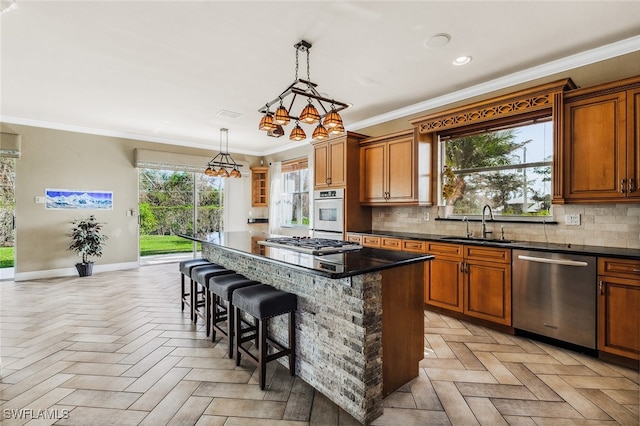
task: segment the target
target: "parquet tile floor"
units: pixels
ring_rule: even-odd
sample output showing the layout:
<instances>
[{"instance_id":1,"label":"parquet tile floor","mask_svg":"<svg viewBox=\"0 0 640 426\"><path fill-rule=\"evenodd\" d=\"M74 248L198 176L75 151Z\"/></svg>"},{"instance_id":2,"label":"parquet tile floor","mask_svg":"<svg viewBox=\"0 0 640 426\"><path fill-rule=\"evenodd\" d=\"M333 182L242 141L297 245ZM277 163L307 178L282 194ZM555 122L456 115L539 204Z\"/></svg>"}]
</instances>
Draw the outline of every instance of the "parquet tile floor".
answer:
<instances>
[{"instance_id":1,"label":"parquet tile floor","mask_svg":"<svg viewBox=\"0 0 640 426\"><path fill-rule=\"evenodd\" d=\"M274 362L268 368L268 389L260 391L254 366L244 363L239 367L225 356L226 339L213 343L206 339L201 323L194 327L179 306L179 275L176 262L142 267L132 270L96 274L92 277L47 279L24 282L0 281L0 352L1 358L0 399L1 425L226 425L357 425L353 418L301 380L289 376L287 369ZM425 359L421 362L420 376L384 400L385 412L374 425L558 425L639 425L639 371L612 365L581 354L520 337L516 337L425 311Z\"/></svg>"}]
</instances>

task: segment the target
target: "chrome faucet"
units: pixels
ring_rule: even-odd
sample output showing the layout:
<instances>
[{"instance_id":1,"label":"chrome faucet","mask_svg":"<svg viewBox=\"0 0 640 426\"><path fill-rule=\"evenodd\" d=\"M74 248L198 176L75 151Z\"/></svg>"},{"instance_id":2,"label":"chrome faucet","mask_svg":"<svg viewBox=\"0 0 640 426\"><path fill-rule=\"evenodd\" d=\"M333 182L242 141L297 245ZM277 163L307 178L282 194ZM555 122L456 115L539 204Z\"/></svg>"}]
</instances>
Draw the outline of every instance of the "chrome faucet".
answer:
<instances>
[{"instance_id":1,"label":"chrome faucet","mask_svg":"<svg viewBox=\"0 0 640 426\"><path fill-rule=\"evenodd\" d=\"M473 235L472 234L469 229L469 221L467 216L464 216L462 220L464 222L466 222L466 227L465 238L469 238Z\"/></svg>"},{"instance_id":2,"label":"chrome faucet","mask_svg":"<svg viewBox=\"0 0 640 426\"><path fill-rule=\"evenodd\" d=\"M487 238L487 234L489 234L493 233L492 230L487 230L486 225L486 211L488 208L489 212L489 220L494 220L492 211L490 206L486 204L483 208L482 213L482 238Z\"/></svg>"}]
</instances>

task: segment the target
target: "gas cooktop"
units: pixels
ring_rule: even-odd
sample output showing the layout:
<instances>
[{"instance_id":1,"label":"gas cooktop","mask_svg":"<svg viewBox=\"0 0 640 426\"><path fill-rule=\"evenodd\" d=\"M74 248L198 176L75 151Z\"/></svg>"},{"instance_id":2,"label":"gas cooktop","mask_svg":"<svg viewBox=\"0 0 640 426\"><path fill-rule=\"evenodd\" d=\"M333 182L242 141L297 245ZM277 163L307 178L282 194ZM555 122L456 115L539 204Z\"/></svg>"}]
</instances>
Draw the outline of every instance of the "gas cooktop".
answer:
<instances>
[{"instance_id":1,"label":"gas cooktop","mask_svg":"<svg viewBox=\"0 0 640 426\"><path fill-rule=\"evenodd\" d=\"M274 247L283 248L295 251L317 255L329 254L362 249L361 245L346 241L319 238L297 237L275 237L273 238L268 238L264 241L260 241L259 244Z\"/></svg>"}]
</instances>

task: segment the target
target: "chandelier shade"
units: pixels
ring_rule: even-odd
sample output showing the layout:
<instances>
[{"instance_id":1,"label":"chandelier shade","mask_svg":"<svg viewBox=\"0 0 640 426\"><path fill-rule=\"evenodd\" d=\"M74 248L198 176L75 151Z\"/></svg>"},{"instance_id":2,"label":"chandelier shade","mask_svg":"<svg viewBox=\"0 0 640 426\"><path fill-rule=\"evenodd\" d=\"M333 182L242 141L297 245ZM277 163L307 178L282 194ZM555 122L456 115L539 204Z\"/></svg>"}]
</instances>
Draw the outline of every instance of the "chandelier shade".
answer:
<instances>
[{"instance_id":1,"label":"chandelier shade","mask_svg":"<svg viewBox=\"0 0 640 426\"><path fill-rule=\"evenodd\" d=\"M329 137L329 134L327 130L322 124L318 124L314 131L311 137L315 140L323 140Z\"/></svg>"},{"instance_id":2,"label":"chandelier shade","mask_svg":"<svg viewBox=\"0 0 640 426\"><path fill-rule=\"evenodd\" d=\"M309 52L312 45L304 39L294 45L296 52L296 65L294 82L275 98L258 110L262 115L259 126L260 130L266 131L268 136L281 137L285 130L280 131L276 126L285 126L295 120L295 126L290 135L290 139L297 141L306 139L306 134L299 124L318 124L313 132L313 139L320 140L328 137L329 130L333 134L338 134L344 131L344 126L339 112L349 107L350 104L336 100L318 92L316 83L312 82L310 78ZM306 53L306 62L307 78L303 79L298 76L300 51ZM270 108L275 104L279 105L275 113L271 112ZM297 117L294 111L301 111Z\"/></svg>"},{"instance_id":3,"label":"chandelier shade","mask_svg":"<svg viewBox=\"0 0 640 426\"><path fill-rule=\"evenodd\" d=\"M296 122L296 125L291 132L290 136L290 140L299 141L306 139L306 135L304 131L300 126L298 122Z\"/></svg>"},{"instance_id":4,"label":"chandelier shade","mask_svg":"<svg viewBox=\"0 0 640 426\"><path fill-rule=\"evenodd\" d=\"M231 156L228 151L228 129L222 128L220 131L220 151L207 163L207 167L204 172L205 175L213 177L220 177L224 178L231 177L239 178L242 176L239 169L243 166L236 163L236 162ZM224 152L222 146L224 140L225 146L225 150Z\"/></svg>"},{"instance_id":5,"label":"chandelier shade","mask_svg":"<svg viewBox=\"0 0 640 426\"><path fill-rule=\"evenodd\" d=\"M275 123L282 126L282 125L286 125L290 122L290 118L288 110L281 104L277 110L276 109L275 118Z\"/></svg>"}]
</instances>

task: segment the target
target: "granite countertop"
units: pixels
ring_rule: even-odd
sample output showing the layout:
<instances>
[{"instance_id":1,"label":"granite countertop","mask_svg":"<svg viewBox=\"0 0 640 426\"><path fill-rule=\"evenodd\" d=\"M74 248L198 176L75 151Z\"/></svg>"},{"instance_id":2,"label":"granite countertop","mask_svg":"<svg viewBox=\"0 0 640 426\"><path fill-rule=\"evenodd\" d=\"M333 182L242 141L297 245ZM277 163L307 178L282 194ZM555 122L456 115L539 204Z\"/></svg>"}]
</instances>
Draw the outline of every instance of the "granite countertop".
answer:
<instances>
[{"instance_id":1,"label":"granite countertop","mask_svg":"<svg viewBox=\"0 0 640 426\"><path fill-rule=\"evenodd\" d=\"M496 241L489 241L478 239L466 239L460 235L460 237L448 235L411 233L374 230L358 231L352 233L404 239L445 242L455 244L461 244L480 245L514 249L519 249L560 253L590 255L634 259L640 259L640 249L610 247L581 245L548 243L515 241L507 243Z\"/></svg>"},{"instance_id":2,"label":"granite countertop","mask_svg":"<svg viewBox=\"0 0 640 426\"><path fill-rule=\"evenodd\" d=\"M281 236L261 232L222 232L197 235L178 234L178 236L203 243L209 243L235 252L239 252L247 256L267 260L311 273L335 279L364 274L420 262L431 260L434 256L426 254L389 250L369 248L334 254L318 255L297 252L289 249L263 246L256 247L259 241L267 238ZM257 248L264 249L262 254Z\"/></svg>"}]
</instances>

